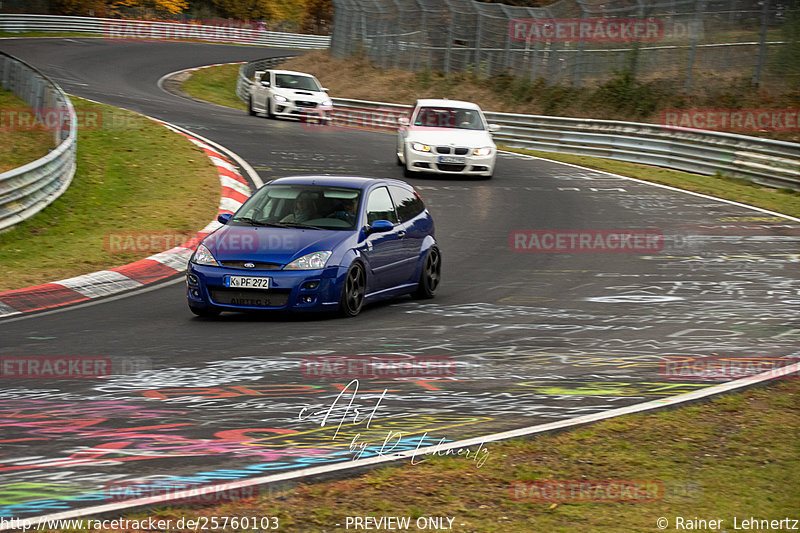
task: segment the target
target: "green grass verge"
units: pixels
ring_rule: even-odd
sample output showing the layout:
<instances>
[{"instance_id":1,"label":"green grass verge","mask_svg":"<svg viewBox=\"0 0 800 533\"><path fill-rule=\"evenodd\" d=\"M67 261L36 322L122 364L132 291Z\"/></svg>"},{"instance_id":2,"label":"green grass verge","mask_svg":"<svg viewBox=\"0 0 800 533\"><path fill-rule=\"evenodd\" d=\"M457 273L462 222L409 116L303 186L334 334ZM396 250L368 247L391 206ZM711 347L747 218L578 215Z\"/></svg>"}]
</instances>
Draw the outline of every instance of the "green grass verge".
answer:
<instances>
[{"instance_id":1,"label":"green grass verge","mask_svg":"<svg viewBox=\"0 0 800 533\"><path fill-rule=\"evenodd\" d=\"M676 531L676 517L724 520L722 530L734 531L734 516L741 527L743 519L798 519L797 484L800 474L800 381L793 379L666 411L625 416L558 434L487 444L487 459L480 469L472 458L424 456L420 464L383 467L357 478L301 485L276 495L263 495L258 499L201 508L163 508L130 513L128 519L228 516L245 517L278 516L281 531L343 531L346 516L455 516L453 531L486 532L658 531L656 520L667 517L669 531ZM531 496L531 492L511 492L513 482L630 480L660 487L652 500L617 502L599 496L595 501L576 490L574 501L528 501L516 499L511 494ZM688 529L707 531L715 528L697 527Z\"/></svg>"},{"instance_id":2,"label":"green grass verge","mask_svg":"<svg viewBox=\"0 0 800 533\"><path fill-rule=\"evenodd\" d=\"M34 161L46 155L55 146L54 135L50 131L35 129L27 129L22 121L32 119L32 111L30 106L12 92L4 89L0 89L0 148L0 173L13 169Z\"/></svg>"},{"instance_id":3,"label":"green grass verge","mask_svg":"<svg viewBox=\"0 0 800 533\"><path fill-rule=\"evenodd\" d=\"M201 100L232 108L246 110L248 106L236 96L236 86L240 65L223 65L196 70L183 84L182 88L186 93Z\"/></svg>"},{"instance_id":4,"label":"green grass verge","mask_svg":"<svg viewBox=\"0 0 800 533\"><path fill-rule=\"evenodd\" d=\"M156 247L178 234L192 234L206 225L216 214L220 193L219 176L203 151L181 136L139 114L71 97L80 116L97 118L87 119L78 136L77 169L72 184L62 196L40 213L0 235L0 290L13 289L66 278L124 264L157 253ZM127 238L131 234L156 237L143 244L131 245ZM113 249L106 245L116 243L121 245Z\"/></svg>"}]
</instances>

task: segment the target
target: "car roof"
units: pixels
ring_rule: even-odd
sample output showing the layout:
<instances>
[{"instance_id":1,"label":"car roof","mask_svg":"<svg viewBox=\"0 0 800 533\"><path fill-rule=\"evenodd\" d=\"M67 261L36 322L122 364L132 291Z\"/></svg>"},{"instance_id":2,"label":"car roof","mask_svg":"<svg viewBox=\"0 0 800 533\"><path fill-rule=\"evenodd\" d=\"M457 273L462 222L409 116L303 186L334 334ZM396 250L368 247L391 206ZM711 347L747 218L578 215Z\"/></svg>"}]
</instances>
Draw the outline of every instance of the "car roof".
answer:
<instances>
[{"instance_id":1,"label":"car roof","mask_svg":"<svg viewBox=\"0 0 800 533\"><path fill-rule=\"evenodd\" d=\"M287 70L283 70L269 69L269 71L278 74L285 74L298 75L310 77L314 77L312 74L295 71Z\"/></svg>"},{"instance_id":2,"label":"car roof","mask_svg":"<svg viewBox=\"0 0 800 533\"><path fill-rule=\"evenodd\" d=\"M447 107L451 107L480 110L480 108L477 104L470 102L458 100L442 99L420 99L416 101L415 107L436 107L440 106Z\"/></svg>"},{"instance_id":3,"label":"car roof","mask_svg":"<svg viewBox=\"0 0 800 533\"><path fill-rule=\"evenodd\" d=\"M411 185L403 181L391 178L377 178L371 177L349 176L317 175L308 175L306 176L291 176L278 178L269 182L269 184L300 185L322 185L365 189L373 184L378 184L395 185L413 189Z\"/></svg>"}]
</instances>

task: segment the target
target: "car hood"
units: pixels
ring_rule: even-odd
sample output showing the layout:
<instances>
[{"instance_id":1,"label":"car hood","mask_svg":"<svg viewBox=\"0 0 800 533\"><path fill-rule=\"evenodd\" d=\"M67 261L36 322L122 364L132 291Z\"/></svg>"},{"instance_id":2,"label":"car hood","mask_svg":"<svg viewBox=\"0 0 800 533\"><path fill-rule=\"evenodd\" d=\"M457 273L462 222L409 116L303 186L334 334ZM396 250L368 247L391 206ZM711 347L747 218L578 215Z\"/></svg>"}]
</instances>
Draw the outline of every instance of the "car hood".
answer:
<instances>
[{"instance_id":1,"label":"car hood","mask_svg":"<svg viewBox=\"0 0 800 533\"><path fill-rule=\"evenodd\" d=\"M274 94L283 96L291 100L300 100L311 101L319 103L329 98L327 93L323 91L314 91L298 89L280 88L273 88L272 92Z\"/></svg>"},{"instance_id":2,"label":"car hood","mask_svg":"<svg viewBox=\"0 0 800 533\"><path fill-rule=\"evenodd\" d=\"M318 251L335 251L330 260L339 260L335 250L345 241L354 235L352 231L321 230L265 227L261 226L223 226L205 239L203 243L211 252L218 261L247 260L257 262L266 262L284 265L304 255Z\"/></svg>"},{"instance_id":3,"label":"car hood","mask_svg":"<svg viewBox=\"0 0 800 533\"><path fill-rule=\"evenodd\" d=\"M471 130L450 128L410 127L408 131L408 141L417 142L434 145L449 145L474 147L491 146L495 145L489 132L485 130Z\"/></svg>"}]
</instances>

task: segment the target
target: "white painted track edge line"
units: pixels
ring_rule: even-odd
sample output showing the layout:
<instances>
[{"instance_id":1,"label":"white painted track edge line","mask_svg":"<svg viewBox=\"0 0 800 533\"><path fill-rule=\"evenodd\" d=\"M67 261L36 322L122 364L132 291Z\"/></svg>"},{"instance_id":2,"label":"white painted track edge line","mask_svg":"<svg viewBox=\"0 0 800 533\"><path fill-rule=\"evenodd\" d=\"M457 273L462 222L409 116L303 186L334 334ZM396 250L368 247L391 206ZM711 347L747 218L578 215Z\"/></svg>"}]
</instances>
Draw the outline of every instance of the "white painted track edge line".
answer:
<instances>
[{"instance_id":1,"label":"white painted track edge line","mask_svg":"<svg viewBox=\"0 0 800 533\"><path fill-rule=\"evenodd\" d=\"M282 473L250 478L244 480L213 485L214 491L210 490L212 486L204 485L202 489L208 493L292 480L306 477L401 460L452 449L466 448L470 446L563 429L626 415L640 413L683 404L770 381L776 378L776 371L768 371L754 376L750 376L672 397L664 398L593 414L504 432L395 453L390 455L379 455L364 459L340 462L330 465L305 468ZM174 494L147 497L129 501L84 508L29 519L31 524L41 523L54 520L75 518L96 514L120 511L131 508L168 502L193 496L196 489L188 489ZM779 370L779 375L784 376L800 371L800 361Z\"/></svg>"},{"instance_id":2,"label":"white painted track edge line","mask_svg":"<svg viewBox=\"0 0 800 533\"><path fill-rule=\"evenodd\" d=\"M152 284L148 284L141 287L129 289L120 293L103 297L99 297L85 301L72 304L66 304L61 306L39 311L19 312L16 314L5 315L9 318L0 317L0 325L31 318L36 318L52 314L76 310L117 300L163 288L170 285L180 282L184 282L184 272L177 271L164 281L159 281ZM178 276L174 279L170 279L174 276Z\"/></svg>"},{"instance_id":3,"label":"white painted track edge line","mask_svg":"<svg viewBox=\"0 0 800 533\"><path fill-rule=\"evenodd\" d=\"M545 161L593 172L604 174L617 178L628 180L647 185L650 185L688 194L703 198L717 201L769 214L786 218L796 222L800 222L800 218L773 211L767 209L722 198L675 187L628 176L617 174L607 171L595 169L571 163L564 162L548 158L504 150L498 150L498 152L531 158L537 160ZM648 165L657 168L664 168L652 165Z\"/></svg>"}]
</instances>

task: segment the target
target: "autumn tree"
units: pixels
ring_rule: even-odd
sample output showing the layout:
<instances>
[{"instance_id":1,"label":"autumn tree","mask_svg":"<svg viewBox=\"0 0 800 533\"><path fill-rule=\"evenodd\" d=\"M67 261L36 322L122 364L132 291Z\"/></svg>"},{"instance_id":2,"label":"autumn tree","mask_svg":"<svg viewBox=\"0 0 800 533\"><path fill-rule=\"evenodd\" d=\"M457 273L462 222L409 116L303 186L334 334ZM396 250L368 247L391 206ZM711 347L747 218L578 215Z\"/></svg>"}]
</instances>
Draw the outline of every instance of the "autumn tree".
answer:
<instances>
[{"instance_id":1,"label":"autumn tree","mask_svg":"<svg viewBox=\"0 0 800 533\"><path fill-rule=\"evenodd\" d=\"M52 4L52 8L60 14L80 16L106 16L106 2L103 0L57 0Z\"/></svg>"},{"instance_id":2,"label":"autumn tree","mask_svg":"<svg viewBox=\"0 0 800 533\"><path fill-rule=\"evenodd\" d=\"M303 31L316 34L328 34L332 25L334 13L334 6L332 0L306 0L306 5L305 14L302 27Z\"/></svg>"},{"instance_id":3,"label":"autumn tree","mask_svg":"<svg viewBox=\"0 0 800 533\"><path fill-rule=\"evenodd\" d=\"M161 13L169 15L177 15L186 9L189 5L189 0L116 0L109 3L112 10L123 8L139 8L152 10L157 13Z\"/></svg>"},{"instance_id":4,"label":"autumn tree","mask_svg":"<svg viewBox=\"0 0 800 533\"><path fill-rule=\"evenodd\" d=\"M289 21L299 25L303 20L305 13L305 0L213 0L223 17L244 20L266 20Z\"/></svg>"}]
</instances>

